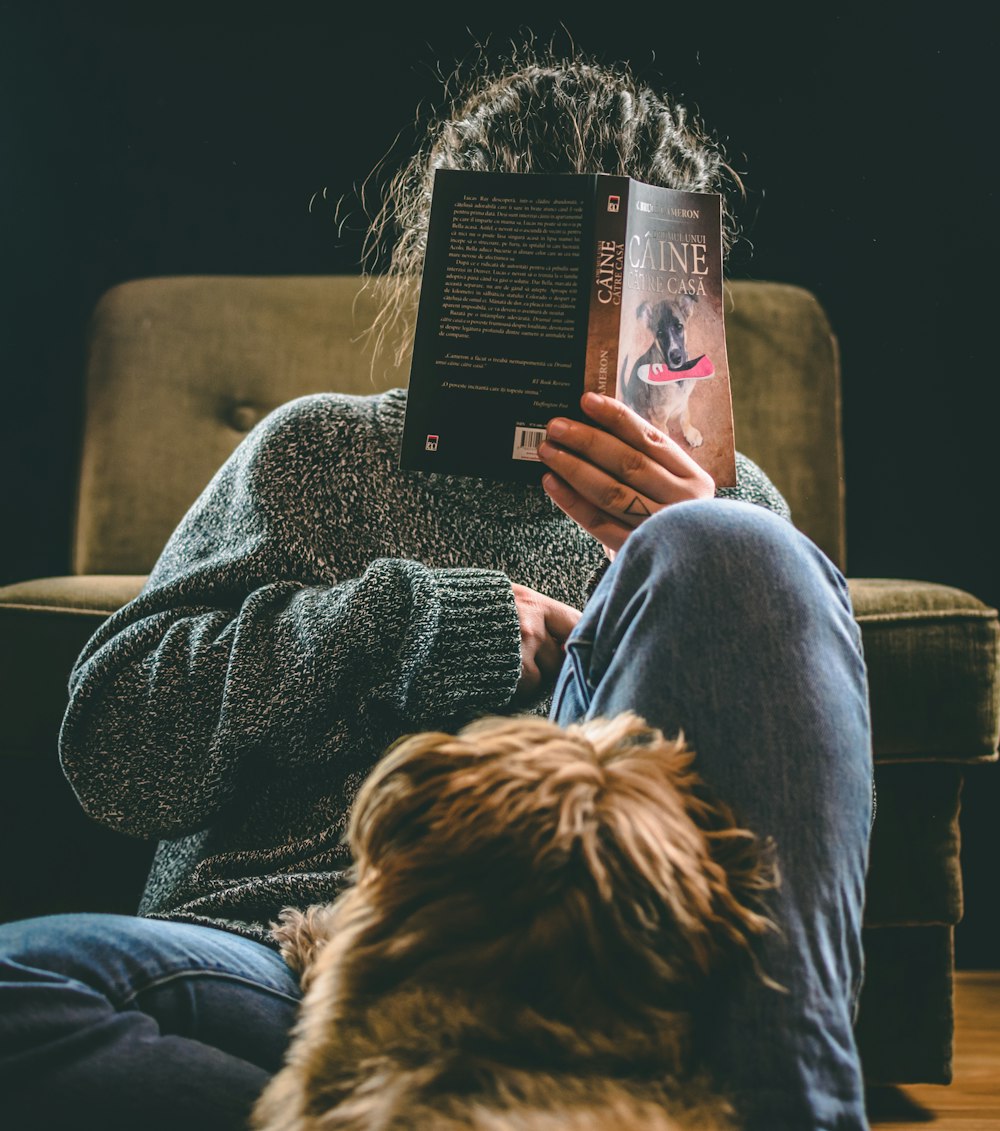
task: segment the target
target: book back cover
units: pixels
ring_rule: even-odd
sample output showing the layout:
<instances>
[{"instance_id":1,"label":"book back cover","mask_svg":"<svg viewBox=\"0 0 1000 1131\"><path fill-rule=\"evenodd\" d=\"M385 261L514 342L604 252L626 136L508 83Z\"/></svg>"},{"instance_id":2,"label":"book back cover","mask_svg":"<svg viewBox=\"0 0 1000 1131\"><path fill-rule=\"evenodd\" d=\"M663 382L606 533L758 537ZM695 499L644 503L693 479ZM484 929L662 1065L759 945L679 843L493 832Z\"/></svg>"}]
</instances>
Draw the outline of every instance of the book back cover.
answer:
<instances>
[{"instance_id":1,"label":"book back cover","mask_svg":"<svg viewBox=\"0 0 1000 1131\"><path fill-rule=\"evenodd\" d=\"M536 453L549 419L568 413L580 418L579 399L586 346L590 240L595 178L589 175L510 174L439 170L435 178L414 344L400 464L405 469L537 483L543 470Z\"/></svg>"}]
</instances>

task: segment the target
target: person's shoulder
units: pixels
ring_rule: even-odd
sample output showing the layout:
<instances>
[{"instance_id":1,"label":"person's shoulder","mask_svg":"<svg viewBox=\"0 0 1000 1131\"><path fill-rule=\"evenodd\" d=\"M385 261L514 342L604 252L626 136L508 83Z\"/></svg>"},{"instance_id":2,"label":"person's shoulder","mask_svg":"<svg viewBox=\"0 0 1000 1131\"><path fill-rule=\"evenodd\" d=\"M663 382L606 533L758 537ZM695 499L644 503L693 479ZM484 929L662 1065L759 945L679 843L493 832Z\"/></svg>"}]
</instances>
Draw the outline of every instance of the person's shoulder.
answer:
<instances>
[{"instance_id":1,"label":"person's shoulder","mask_svg":"<svg viewBox=\"0 0 1000 1131\"><path fill-rule=\"evenodd\" d=\"M401 400L405 405L405 391L396 389L384 393L361 395L328 392L305 395L291 400L275 408L262 419L244 441L247 456L255 460L276 455L283 460L294 459L297 453L307 454L319 446L328 452L348 442L354 450L362 449L384 431L383 418Z\"/></svg>"},{"instance_id":2,"label":"person's shoulder","mask_svg":"<svg viewBox=\"0 0 1000 1131\"><path fill-rule=\"evenodd\" d=\"M291 437L301 433L337 431L347 427L370 427L387 405L405 396L404 390L394 389L387 392L364 395L329 392L304 395L286 402L269 412L256 427L268 438Z\"/></svg>"}]
</instances>

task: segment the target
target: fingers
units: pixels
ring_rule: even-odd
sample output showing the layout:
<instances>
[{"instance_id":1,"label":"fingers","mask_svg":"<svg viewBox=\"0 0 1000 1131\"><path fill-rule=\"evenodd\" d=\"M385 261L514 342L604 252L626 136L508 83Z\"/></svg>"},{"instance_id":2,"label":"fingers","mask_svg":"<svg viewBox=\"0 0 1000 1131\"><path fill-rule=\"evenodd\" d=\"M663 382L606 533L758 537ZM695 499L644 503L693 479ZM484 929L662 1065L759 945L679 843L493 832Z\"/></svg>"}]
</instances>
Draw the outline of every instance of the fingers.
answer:
<instances>
[{"instance_id":1,"label":"fingers","mask_svg":"<svg viewBox=\"0 0 1000 1131\"><path fill-rule=\"evenodd\" d=\"M580 403L586 414L606 432L599 432L597 437L605 437L603 442L598 438L594 451L600 451L612 447L611 437L618 437L632 452L640 452L676 475L689 475L696 472L699 466L683 448L665 432L657 428L615 397L603 397L593 392L586 392Z\"/></svg>"},{"instance_id":2,"label":"fingers","mask_svg":"<svg viewBox=\"0 0 1000 1131\"><path fill-rule=\"evenodd\" d=\"M557 644L560 648L565 642L582 615L581 611L547 596L544 599L545 627L548 634Z\"/></svg>"},{"instance_id":3,"label":"fingers","mask_svg":"<svg viewBox=\"0 0 1000 1131\"><path fill-rule=\"evenodd\" d=\"M553 502L581 527L603 544L608 551L614 552L620 549L629 533L634 528L632 524L601 509L576 491L564 480L549 472L542 478L542 486Z\"/></svg>"},{"instance_id":4,"label":"fingers","mask_svg":"<svg viewBox=\"0 0 1000 1131\"><path fill-rule=\"evenodd\" d=\"M677 442L616 399L587 393L580 403L597 426L560 417L549 422L546 442L537 450L540 457L571 489L598 509L633 527L663 505L714 494L714 480Z\"/></svg>"},{"instance_id":5,"label":"fingers","mask_svg":"<svg viewBox=\"0 0 1000 1131\"><path fill-rule=\"evenodd\" d=\"M598 427L561 418L549 423L550 436L561 445L571 447L581 455L611 472L633 472L649 474L656 466L683 478L699 471L699 466L685 449L665 432L646 420L616 398L589 393L580 400L583 410Z\"/></svg>"},{"instance_id":6,"label":"fingers","mask_svg":"<svg viewBox=\"0 0 1000 1131\"><path fill-rule=\"evenodd\" d=\"M562 663L564 644L581 615L580 611L527 587L512 583L512 589L520 623L522 670L515 694L515 701L525 701L540 689L553 684Z\"/></svg>"},{"instance_id":7,"label":"fingers","mask_svg":"<svg viewBox=\"0 0 1000 1131\"><path fill-rule=\"evenodd\" d=\"M587 507L596 512L591 521L597 520L599 514L611 517L631 529L666 502L667 488L661 483L649 483L650 477L637 470L626 482L567 449L558 448L546 442L539 450L539 456L579 498L577 508L582 512L579 519L576 514L570 515L588 528ZM625 471L619 471L619 475L625 476ZM668 474L660 470L659 475Z\"/></svg>"},{"instance_id":8,"label":"fingers","mask_svg":"<svg viewBox=\"0 0 1000 1131\"><path fill-rule=\"evenodd\" d=\"M616 399L587 392L580 403L594 424L557 417L548 423L547 437L537 452L550 471L542 479L544 489L560 509L602 543L611 558L636 526L664 506L686 500L712 497L715 492L714 480L680 444Z\"/></svg>"}]
</instances>

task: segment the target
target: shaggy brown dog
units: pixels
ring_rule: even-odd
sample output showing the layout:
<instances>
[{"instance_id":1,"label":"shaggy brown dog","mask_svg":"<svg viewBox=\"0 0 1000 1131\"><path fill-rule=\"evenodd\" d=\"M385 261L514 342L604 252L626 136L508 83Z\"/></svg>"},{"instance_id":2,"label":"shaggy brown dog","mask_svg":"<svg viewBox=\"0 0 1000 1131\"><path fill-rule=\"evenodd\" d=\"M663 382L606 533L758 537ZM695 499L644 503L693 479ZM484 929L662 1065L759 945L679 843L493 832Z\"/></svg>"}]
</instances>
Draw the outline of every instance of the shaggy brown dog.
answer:
<instances>
[{"instance_id":1,"label":"shaggy brown dog","mask_svg":"<svg viewBox=\"0 0 1000 1131\"><path fill-rule=\"evenodd\" d=\"M686 748L627 714L563 728L537 718L484 719L455 735L420 733L391 747L358 794L348 833L356 865L356 884L332 904L284 912L275 932L287 961L301 973L306 996L284 1067L261 1096L253 1118L257 1131L401 1131L407 1129L498 1131L657 1131L732 1127L731 1108L691 1074L691 1002L720 961L770 925L753 905L769 880L750 833L736 828L726 808L708 799Z\"/></svg>"}]
</instances>

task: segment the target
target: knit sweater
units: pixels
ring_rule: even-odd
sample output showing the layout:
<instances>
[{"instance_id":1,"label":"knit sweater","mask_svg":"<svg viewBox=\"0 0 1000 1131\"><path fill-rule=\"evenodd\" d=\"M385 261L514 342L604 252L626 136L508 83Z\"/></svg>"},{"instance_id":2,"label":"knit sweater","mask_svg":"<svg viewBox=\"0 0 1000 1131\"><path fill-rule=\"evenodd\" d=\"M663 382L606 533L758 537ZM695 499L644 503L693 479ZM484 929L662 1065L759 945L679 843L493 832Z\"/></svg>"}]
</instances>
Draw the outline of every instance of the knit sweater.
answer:
<instances>
[{"instance_id":1,"label":"knit sweater","mask_svg":"<svg viewBox=\"0 0 1000 1131\"><path fill-rule=\"evenodd\" d=\"M376 396L319 395L291 401L260 422L222 467L172 535L141 594L100 626L74 667L61 739L62 765L85 811L114 830L159 841L139 914L209 924L268 942L268 924L283 906L330 900L347 882L346 814L364 776L387 745L405 732L455 728L478 714L509 712L520 673L520 634L512 581L579 608L603 556L602 546L553 506L541 488L398 470L397 462L406 394L402 389ZM754 501L788 516L785 501L753 462L738 456L738 486L718 493Z\"/></svg>"}]
</instances>

